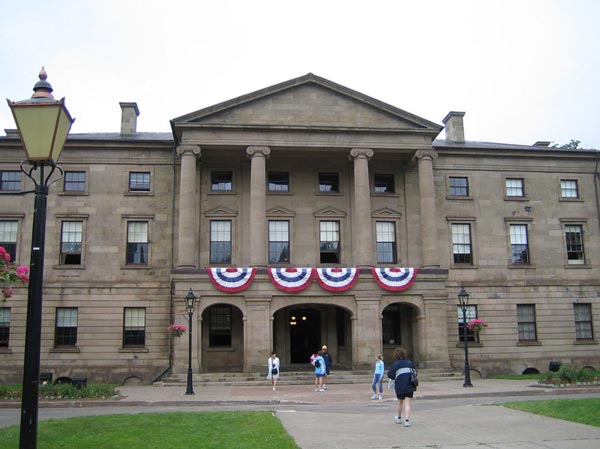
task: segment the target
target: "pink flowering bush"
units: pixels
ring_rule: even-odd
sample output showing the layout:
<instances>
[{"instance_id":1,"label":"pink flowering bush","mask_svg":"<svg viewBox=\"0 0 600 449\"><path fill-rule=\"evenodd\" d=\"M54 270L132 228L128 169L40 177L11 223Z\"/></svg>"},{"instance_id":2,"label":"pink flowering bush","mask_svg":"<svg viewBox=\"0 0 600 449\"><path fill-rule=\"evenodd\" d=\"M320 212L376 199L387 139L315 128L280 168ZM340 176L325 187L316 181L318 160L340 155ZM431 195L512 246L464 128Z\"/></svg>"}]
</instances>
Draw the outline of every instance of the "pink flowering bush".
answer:
<instances>
[{"instance_id":1,"label":"pink flowering bush","mask_svg":"<svg viewBox=\"0 0 600 449\"><path fill-rule=\"evenodd\" d=\"M17 266L11 262L10 254L6 251L4 247L0 246L0 283L2 294L2 302L4 302L13 295L14 291L12 287L18 281L25 283L29 281L29 268L25 266Z\"/></svg>"},{"instance_id":2,"label":"pink flowering bush","mask_svg":"<svg viewBox=\"0 0 600 449\"><path fill-rule=\"evenodd\" d=\"M481 319L473 319L467 323L467 329L468 329L476 333L478 333L482 332L484 328L488 327L488 323Z\"/></svg>"},{"instance_id":3,"label":"pink flowering bush","mask_svg":"<svg viewBox=\"0 0 600 449\"><path fill-rule=\"evenodd\" d=\"M187 327L183 325L178 324L175 324L168 326L167 331L168 329L169 334L175 337L179 337L183 335L187 330Z\"/></svg>"}]
</instances>

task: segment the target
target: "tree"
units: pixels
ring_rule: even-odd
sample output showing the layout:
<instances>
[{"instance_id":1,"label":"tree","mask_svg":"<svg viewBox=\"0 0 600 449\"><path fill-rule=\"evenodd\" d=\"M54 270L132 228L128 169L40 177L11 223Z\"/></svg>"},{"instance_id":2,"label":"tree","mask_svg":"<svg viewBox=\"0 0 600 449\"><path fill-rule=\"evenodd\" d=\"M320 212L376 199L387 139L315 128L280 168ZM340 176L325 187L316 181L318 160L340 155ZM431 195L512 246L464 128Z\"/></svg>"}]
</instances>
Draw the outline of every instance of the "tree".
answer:
<instances>
[{"instance_id":1,"label":"tree","mask_svg":"<svg viewBox=\"0 0 600 449\"><path fill-rule=\"evenodd\" d=\"M578 140L571 139L569 143L561 145L560 146L556 144L552 145L552 148L565 149L580 149L579 145L582 141Z\"/></svg>"}]
</instances>

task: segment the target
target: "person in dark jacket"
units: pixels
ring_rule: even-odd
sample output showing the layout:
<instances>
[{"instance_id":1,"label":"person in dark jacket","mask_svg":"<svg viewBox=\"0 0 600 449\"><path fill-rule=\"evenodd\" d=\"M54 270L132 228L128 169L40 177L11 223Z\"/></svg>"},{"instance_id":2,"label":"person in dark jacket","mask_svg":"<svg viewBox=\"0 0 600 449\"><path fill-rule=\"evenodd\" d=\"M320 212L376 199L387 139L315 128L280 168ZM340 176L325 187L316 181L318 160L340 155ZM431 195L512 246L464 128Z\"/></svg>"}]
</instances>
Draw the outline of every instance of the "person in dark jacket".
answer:
<instances>
[{"instance_id":1,"label":"person in dark jacket","mask_svg":"<svg viewBox=\"0 0 600 449\"><path fill-rule=\"evenodd\" d=\"M324 378L323 387L324 390L327 390L327 378L330 374L331 367L333 362L331 354L328 351L327 345L323 345L322 348L322 356L325 362L326 372L326 374Z\"/></svg>"},{"instance_id":2,"label":"person in dark jacket","mask_svg":"<svg viewBox=\"0 0 600 449\"><path fill-rule=\"evenodd\" d=\"M416 388L411 381L411 374L414 367L411 361L407 359L407 355L404 348L398 347L394 352L393 356L395 361L388 372L388 377L395 380L395 391L397 399L397 414L393 420L400 425L404 422L405 427L410 427L411 399ZM404 416L404 421L401 417Z\"/></svg>"}]
</instances>

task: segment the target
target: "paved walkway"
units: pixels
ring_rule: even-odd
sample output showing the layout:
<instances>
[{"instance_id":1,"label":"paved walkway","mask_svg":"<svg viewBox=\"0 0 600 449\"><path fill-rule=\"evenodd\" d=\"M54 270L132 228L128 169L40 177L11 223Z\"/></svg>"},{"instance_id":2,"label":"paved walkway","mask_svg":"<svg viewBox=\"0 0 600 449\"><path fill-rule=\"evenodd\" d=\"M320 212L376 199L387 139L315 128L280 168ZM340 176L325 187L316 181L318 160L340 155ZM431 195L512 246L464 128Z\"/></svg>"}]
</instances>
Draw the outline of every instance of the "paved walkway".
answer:
<instances>
[{"instance_id":1,"label":"paved walkway","mask_svg":"<svg viewBox=\"0 0 600 449\"><path fill-rule=\"evenodd\" d=\"M186 387L136 386L120 387L121 398L102 402L86 401L68 403L40 402L41 410L57 407L93 406L114 407L115 412L134 413L151 408L172 410L185 406L190 410L213 408L220 404L268 407L274 411L288 432L302 449L388 449L403 448L464 449L585 449L600 447L600 428L535 415L490 405L504 397L535 395L540 398L555 398L578 392L583 396L600 397L600 387L561 390L533 387L531 381L516 381L476 379L473 388L464 388L461 380L422 383L413 402L412 426L408 428L394 423L395 401L393 393L386 388L383 401L371 401L370 385L350 384L331 384L327 392L315 392L311 385L283 386L274 391L269 387L221 386L202 387L195 385L195 395L185 395ZM20 406L6 403L0 403L0 408Z\"/></svg>"}]
</instances>

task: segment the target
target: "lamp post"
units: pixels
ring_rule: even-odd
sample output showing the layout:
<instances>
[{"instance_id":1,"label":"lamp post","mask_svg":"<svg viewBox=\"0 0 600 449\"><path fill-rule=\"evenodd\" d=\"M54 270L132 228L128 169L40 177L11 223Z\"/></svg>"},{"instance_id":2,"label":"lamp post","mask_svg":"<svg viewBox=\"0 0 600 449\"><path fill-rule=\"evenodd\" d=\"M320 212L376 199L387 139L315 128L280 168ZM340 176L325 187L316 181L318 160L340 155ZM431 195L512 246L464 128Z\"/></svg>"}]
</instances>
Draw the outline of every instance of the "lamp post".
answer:
<instances>
[{"instance_id":1,"label":"lamp post","mask_svg":"<svg viewBox=\"0 0 600 449\"><path fill-rule=\"evenodd\" d=\"M190 289L185 298L184 297L186 308L188 313L189 325L189 331L188 336L189 340L188 349L188 361L187 384L186 395L191 395L195 394L193 388L192 356L192 319L194 311L197 298L194 294L191 288Z\"/></svg>"},{"instance_id":2,"label":"lamp post","mask_svg":"<svg viewBox=\"0 0 600 449\"><path fill-rule=\"evenodd\" d=\"M464 288L461 288L461 291L458 293L459 305L462 311L463 321L463 331L464 353L465 362L464 367L464 374L465 378L464 382L463 387L473 387L470 376L470 371L468 355L467 327L467 322L466 318L467 314L467 309L470 295L466 292Z\"/></svg>"},{"instance_id":3,"label":"lamp post","mask_svg":"<svg viewBox=\"0 0 600 449\"><path fill-rule=\"evenodd\" d=\"M43 67L39 75L40 80L33 86L34 93L30 99L14 102L7 99L8 104L12 111L26 156L26 161L21 162L21 171L35 184L35 194L30 262L30 280L28 290L22 397L20 432L20 449L35 449L37 445L38 407L42 313L43 276L46 222L47 198L50 185L58 180L51 181L52 176L57 169L62 176L62 169L56 165L72 124L73 120L64 103L64 98L56 101L51 94L53 90L50 84L46 81L47 75ZM34 178L37 171L39 175L38 179ZM24 165L31 166L25 170Z\"/></svg>"}]
</instances>

